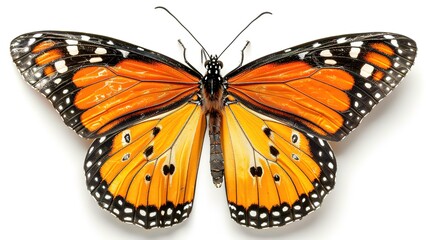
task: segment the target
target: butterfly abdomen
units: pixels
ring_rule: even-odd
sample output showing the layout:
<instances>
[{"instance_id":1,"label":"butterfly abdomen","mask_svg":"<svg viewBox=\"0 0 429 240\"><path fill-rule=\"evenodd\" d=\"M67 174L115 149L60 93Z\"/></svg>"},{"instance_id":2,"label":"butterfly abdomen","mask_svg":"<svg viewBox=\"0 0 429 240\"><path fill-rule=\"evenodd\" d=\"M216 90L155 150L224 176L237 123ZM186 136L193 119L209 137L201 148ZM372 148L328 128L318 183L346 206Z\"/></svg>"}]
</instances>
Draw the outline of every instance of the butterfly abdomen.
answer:
<instances>
[{"instance_id":1,"label":"butterfly abdomen","mask_svg":"<svg viewBox=\"0 0 429 240\"><path fill-rule=\"evenodd\" d=\"M222 150L221 146L220 131L221 116L219 112L210 112L209 115L209 126L210 148L210 168L213 181L216 187L220 187L223 181L224 171L224 163Z\"/></svg>"}]
</instances>

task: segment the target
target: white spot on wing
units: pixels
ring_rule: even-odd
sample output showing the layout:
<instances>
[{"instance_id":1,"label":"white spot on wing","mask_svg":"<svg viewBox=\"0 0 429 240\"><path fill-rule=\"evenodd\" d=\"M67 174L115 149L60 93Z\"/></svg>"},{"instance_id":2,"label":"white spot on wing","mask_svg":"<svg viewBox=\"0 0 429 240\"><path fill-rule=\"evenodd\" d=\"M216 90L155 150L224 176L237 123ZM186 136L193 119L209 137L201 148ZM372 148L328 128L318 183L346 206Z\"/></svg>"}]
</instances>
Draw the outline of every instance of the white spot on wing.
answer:
<instances>
[{"instance_id":1,"label":"white spot on wing","mask_svg":"<svg viewBox=\"0 0 429 240\"><path fill-rule=\"evenodd\" d=\"M54 66L58 73L63 73L67 71L68 69L68 68L65 63L65 60L62 60L55 62Z\"/></svg>"},{"instance_id":2,"label":"white spot on wing","mask_svg":"<svg viewBox=\"0 0 429 240\"><path fill-rule=\"evenodd\" d=\"M124 50L118 49L122 54L124 58L128 58L127 57L129 54L129 52Z\"/></svg>"},{"instance_id":3,"label":"white spot on wing","mask_svg":"<svg viewBox=\"0 0 429 240\"><path fill-rule=\"evenodd\" d=\"M108 51L104 48L102 48L98 47L95 51L96 54L106 54L107 52Z\"/></svg>"},{"instance_id":4,"label":"white spot on wing","mask_svg":"<svg viewBox=\"0 0 429 240\"><path fill-rule=\"evenodd\" d=\"M66 43L70 45L74 45L78 44L78 41L77 40L73 40L69 39L65 41L67 42Z\"/></svg>"},{"instance_id":5,"label":"white spot on wing","mask_svg":"<svg viewBox=\"0 0 429 240\"><path fill-rule=\"evenodd\" d=\"M69 53L69 54L73 56L78 54L79 52L78 47L76 46L67 46L67 50Z\"/></svg>"},{"instance_id":6,"label":"white spot on wing","mask_svg":"<svg viewBox=\"0 0 429 240\"><path fill-rule=\"evenodd\" d=\"M355 47L359 47L363 45L363 42L362 41L359 41L355 42L351 42L350 45Z\"/></svg>"},{"instance_id":7,"label":"white spot on wing","mask_svg":"<svg viewBox=\"0 0 429 240\"><path fill-rule=\"evenodd\" d=\"M85 41L91 40L90 39L90 37L85 35L81 35L81 39Z\"/></svg>"},{"instance_id":8,"label":"white spot on wing","mask_svg":"<svg viewBox=\"0 0 429 240\"><path fill-rule=\"evenodd\" d=\"M325 64L332 65L336 65L337 63L335 60L331 59L326 59L325 62Z\"/></svg>"},{"instance_id":9,"label":"white spot on wing","mask_svg":"<svg viewBox=\"0 0 429 240\"><path fill-rule=\"evenodd\" d=\"M89 160L86 164L87 169L88 168L92 166L94 164L90 161Z\"/></svg>"},{"instance_id":10,"label":"white spot on wing","mask_svg":"<svg viewBox=\"0 0 429 240\"><path fill-rule=\"evenodd\" d=\"M251 210L249 213L250 216L255 217L256 217L257 214L255 210Z\"/></svg>"},{"instance_id":11,"label":"white spot on wing","mask_svg":"<svg viewBox=\"0 0 429 240\"><path fill-rule=\"evenodd\" d=\"M32 45L36 40L35 38L31 38L28 42L28 46Z\"/></svg>"},{"instance_id":12,"label":"white spot on wing","mask_svg":"<svg viewBox=\"0 0 429 240\"><path fill-rule=\"evenodd\" d=\"M42 74L41 72L37 72L33 75L37 78L39 78L43 75Z\"/></svg>"},{"instance_id":13,"label":"white spot on wing","mask_svg":"<svg viewBox=\"0 0 429 240\"><path fill-rule=\"evenodd\" d=\"M368 64L364 64L361 69L360 71L360 75L366 78L372 75L373 70L374 72L374 68L373 66Z\"/></svg>"},{"instance_id":14,"label":"white spot on wing","mask_svg":"<svg viewBox=\"0 0 429 240\"><path fill-rule=\"evenodd\" d=\"M367 82L363 85L368 89L370 89L372 86L372 84L368 82Z\"/></svg>"},{"instance_id":15,"label":"white spot on wing","mask_svg":"<svg viewBox=\"0 0 429 240\"><path fill-rule=\"evenodd\" d=\"M350 57L355 58L357 58L360 52L360 48L354 47L352 48L351 48L349 53Z\"/></svg>"},{"instance_id":16,"label":"white spot on wing","mask_svg":"<svg viewBox=\"0 0 429 240\"><path fill-rule=\"evenodd\" d=\"M320 56L325 57L331 57L332 56L332 52L331 54L330 50L324 50L320 52Z\"/></svg>"},{"instance_id":17,"label":"white spot on wing","mask_svg":"<svg viewBox=\"0 0 429 240\"><path fill-rule=\"evenodd\" d=\"M95 63L103 61L102 60L102 58L100 57L93 57L89 60L90 62L91 63Z\"/></svg>"},{"instance_id":18,"label":"white spot on wing","mask_svg":"<svg viewBox=\"0 0 429 240\"><path fill-rule=\"evenodd\" d=\"M142 216L146 216L146 214L147 214L145 210L141 209L139 212L140 215Z\"/></svg>"},{"instance_id":19,"label":"white spot on wing","mask_svg":"<svg viewBox=\"0 0 429 240\"><path fill-rule=\"evenodd\" d=\"M304 58L308 52L301 52L303 53L299 53L298 56L301 60L304 59Z\"/></svg>"},{"instance_id":20,"label":"white spot on wing","mask_svg":"<svg viewBox=\"0 0 429 240\"><path fill-rule=\"evenodd\" d=\"M346 41L346 37L342 37L342 38L337 39L337 43L342 44L340 43L345 43Z\"/></svg>"}]
</instances>

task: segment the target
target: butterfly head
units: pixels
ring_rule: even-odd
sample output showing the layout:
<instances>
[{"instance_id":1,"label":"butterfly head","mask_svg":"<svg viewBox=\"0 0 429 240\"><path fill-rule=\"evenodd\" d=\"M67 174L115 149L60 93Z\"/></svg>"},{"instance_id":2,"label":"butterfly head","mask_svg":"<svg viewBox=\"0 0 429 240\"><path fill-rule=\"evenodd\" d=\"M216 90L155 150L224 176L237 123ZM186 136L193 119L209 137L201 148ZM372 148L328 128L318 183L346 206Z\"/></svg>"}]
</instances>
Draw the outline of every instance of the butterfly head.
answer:
<instances>
[{"instance_id":1,"label":"butterfly head","mask_svg":"<svg viewBox=\"0 0 429 240\"><path fill-rule=\"evenodd\" d=\"M209 60L206 61L204 65L204 66L207 70L210 75L211 72L215 73L217 71L221 71L219 70L223 68L223 64L219 59L217 55L210 55Z\"/></svg>"}]
</instances>

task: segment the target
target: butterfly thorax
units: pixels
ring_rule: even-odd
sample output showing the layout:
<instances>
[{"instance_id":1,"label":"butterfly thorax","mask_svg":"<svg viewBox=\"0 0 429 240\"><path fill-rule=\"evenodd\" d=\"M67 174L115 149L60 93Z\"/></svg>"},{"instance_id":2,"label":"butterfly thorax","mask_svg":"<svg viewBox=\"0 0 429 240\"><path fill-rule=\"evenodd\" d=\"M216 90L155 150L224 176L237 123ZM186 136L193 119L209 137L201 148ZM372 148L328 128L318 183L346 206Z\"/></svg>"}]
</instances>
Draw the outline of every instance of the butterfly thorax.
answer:
<instances>
[{"instance_id":1,"label":"butterfly thorax","mask_svg":"<svg viewBox=\"0 0 429 240\"><path fill-rule=\"evenodd\" d=\"M223 78L220 73L223 66L222 62L218 60L217 56L210 56L209 60L205 62L205 67L207 71L206 75L202 78L202 94L204 103L203 104L207 113L215 111L221 111L222 107L223 85Z\"/></svg>"},{"instance_id":2,"label":"butterfly thorax","mask_svg":"<svg viewBox=\"0 0 429 240\"><path fill-rule=\"evenodd\" d=\"M224 163L220 137L221 119L221 114L223 107L223 100L224 88L223 84L224 80L220 73L223 66L222 62L218 60L218 56L210 56L210 59L204 64L207 71L206 75L202 78L202 87L203 107L205 112L209 117L209 126L210 148L210 165L211 173L215 186L220 187L223 181L224 169Z\"/></svg>"}]
</instances>

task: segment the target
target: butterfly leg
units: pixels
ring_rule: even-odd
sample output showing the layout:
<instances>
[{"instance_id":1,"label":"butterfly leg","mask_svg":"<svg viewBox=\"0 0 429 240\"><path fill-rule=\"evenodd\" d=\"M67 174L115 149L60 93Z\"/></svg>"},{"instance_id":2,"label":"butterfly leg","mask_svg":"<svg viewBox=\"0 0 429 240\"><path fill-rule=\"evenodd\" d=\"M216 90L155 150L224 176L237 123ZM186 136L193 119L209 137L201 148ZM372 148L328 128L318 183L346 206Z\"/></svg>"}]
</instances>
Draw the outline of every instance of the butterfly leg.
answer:
<instances>
[{"instance_id":1,"label":"butterfly leg","mask_svg":"<svg viewBox=\"0 0 429 240\"><path fill-rule=\"evenodd\" d=\"M199 72L196 68L192 66L190 62L187 60L186 55L186 48L183 43L182 43L180 39L178 41L181 46L183 49L183 54L185 63L193 70L197 72Z\"/></svg>"},{"instance_id":2,"label":"butterfly leg","mask_svg":"<svg viewBox=\"0 0 429 240\"><path fill-rule=\"evenodd\" d=\"M210 167L211 173L215 186L219 188L222 185L224 173L224 163L221 145L220 136L220 127L221 117L218 111L214 111L209 113L209 126L210 148Z\"/></svg>"}]
</instances>

